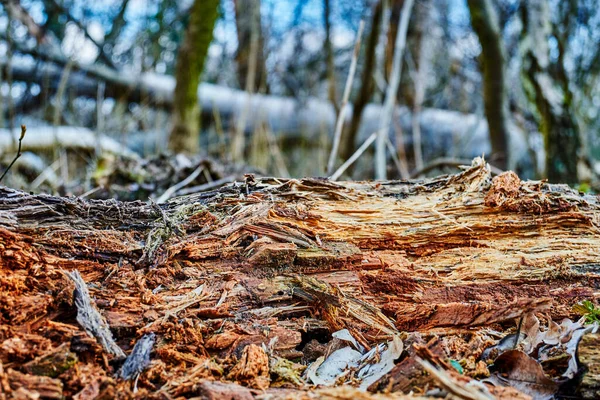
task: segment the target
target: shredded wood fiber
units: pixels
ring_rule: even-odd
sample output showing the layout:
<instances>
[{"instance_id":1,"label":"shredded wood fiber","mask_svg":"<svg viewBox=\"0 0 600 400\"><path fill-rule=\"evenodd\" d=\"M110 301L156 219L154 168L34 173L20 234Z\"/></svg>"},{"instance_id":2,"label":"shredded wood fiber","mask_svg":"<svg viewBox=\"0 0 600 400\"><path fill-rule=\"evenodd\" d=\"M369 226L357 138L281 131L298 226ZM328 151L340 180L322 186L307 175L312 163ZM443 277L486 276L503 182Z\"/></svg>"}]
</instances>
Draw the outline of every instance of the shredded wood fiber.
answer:
<instances>
[{"instance_id":1,"label":"shredded wood fiber","mask_svg":"<svg viewBox=\"0 0 600 400\"><path fill-rule=\"evenodd\" d=\"M478 158L460 174L419 181L331 182L321 179L251 178L214 191L175 198L162 205L33 195L0 186L0 387L10 395L49 398L240 398L379 398L384 395L397 398L437 395L508 398L528 398L512 386L494 386L482 380L495 374L491 361L507 348L498 345L501 339L515 332L521 318L527 315L518 349L526 354L527 334L557 331L567 342L579 325L555 325L563 318L578 319L571 306L583 300L597 301L600 284L600 205L598 199L559 185L522 181L510 172L492 179L487 164ZM340 367L338 375L332 374L331 354L345 348L356 368ZM571 348L561 356L566 363L543 367L550 379L559 379L565 371ZM333 375L332 388L316 388L309 377L322 381ZM387 348L399 350L400 357L381 359ZM55 360L57 369L49 373L47 360ZM361 378L378 379L361 387Z\"/></svg>"}]
</instances>

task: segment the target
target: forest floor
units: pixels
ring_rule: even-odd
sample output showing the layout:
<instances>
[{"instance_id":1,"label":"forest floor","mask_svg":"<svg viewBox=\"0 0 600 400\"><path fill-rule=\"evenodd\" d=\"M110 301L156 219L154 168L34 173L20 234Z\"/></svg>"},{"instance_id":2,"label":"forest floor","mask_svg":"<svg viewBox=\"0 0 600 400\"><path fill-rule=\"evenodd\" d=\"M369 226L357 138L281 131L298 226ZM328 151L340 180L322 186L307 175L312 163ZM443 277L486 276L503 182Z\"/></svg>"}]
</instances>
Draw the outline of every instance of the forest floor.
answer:
<instances>
[{"instance_id":1,"label":"forest floor","mask_svg":"<svg viewBox=\"0 0 600 400\"><path fill-rule=\"evenodd\" d=\"M512 171L492 178L489 167L481 158L458 174L417 181L335 182L317 178L297 179L260 178L250 175L217 189L175 197L165 202L102 200L30 194L0 186L0 399L220 398L243 399L315 398L354 399L444 397L470 399L506 399L599 398L600 367L597 300L600 283L600 200L562 185L520 180ZM222 174L233 182L235 175Z\"/></svg>"}]
</instances>

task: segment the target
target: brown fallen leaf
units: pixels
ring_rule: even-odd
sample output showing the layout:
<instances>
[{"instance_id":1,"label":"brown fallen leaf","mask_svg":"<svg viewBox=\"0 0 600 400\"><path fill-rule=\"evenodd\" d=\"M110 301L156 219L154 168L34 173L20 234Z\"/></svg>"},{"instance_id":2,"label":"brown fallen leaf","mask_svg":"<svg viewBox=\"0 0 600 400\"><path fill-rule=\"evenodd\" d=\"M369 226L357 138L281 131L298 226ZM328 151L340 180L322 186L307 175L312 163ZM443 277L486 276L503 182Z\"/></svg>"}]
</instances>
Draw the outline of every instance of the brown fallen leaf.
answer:
<instances>
[{"instance_id":1,"label":"brown fallen leaf","mask_svg":"<svg viewBox=\"0 0 600 400\"><path fill-rule=\"evenodd\" d=\"M485 381L498 386L510 386L530 396L535 400L540 400L551 399L557 391L558 386L553 380L546 376L540 364L535 360L520 350L510 350L501 354L494 362L494 368L495 372Z\"/></svg>"}]
</instances>

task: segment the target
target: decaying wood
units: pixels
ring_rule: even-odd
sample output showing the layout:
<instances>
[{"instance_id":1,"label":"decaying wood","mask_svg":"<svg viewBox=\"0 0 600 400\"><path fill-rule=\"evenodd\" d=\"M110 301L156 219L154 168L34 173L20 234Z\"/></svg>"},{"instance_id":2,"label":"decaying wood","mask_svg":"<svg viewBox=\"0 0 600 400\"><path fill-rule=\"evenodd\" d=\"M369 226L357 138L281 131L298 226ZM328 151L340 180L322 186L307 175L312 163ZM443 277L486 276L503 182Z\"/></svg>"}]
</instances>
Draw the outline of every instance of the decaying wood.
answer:
<instances>
[{"instance_id":1,"label":"decaying wood","mask_svg":"<svg viewBox=\"0 0 600 400\"><path fill-rule=\"evenodd\" d=\"M128 356L119 372L120 377L124 379L131 379L138 376L148 365L150 362L150 356L155 340L155 335L150 333L141 338L135 345L130 355Z\"/></svg>"},{"instance_id":2,"label":"decaying wood","mask_svg":"<svg viewBox=\"0 0 600 400\"><path fill-rule=\"evenodd\" d=\"M72 280L75 286L74 295L74 302L77 309L77 321L82 328L91 336L95 337L99 343L104 349L108 353L121 358L125 357L123 350L115 343L109 326L105 318L101 315L90 297L87 285L80 275L79 271L75 270L71 272L67 272L67 276Z\"/></svg>"},{"instance_id":3,"label":"decaying wood","mask_svg":"<svg viewBox=\"0 0 600 400\"><path fill-rule=\"evenodd\" d=\"M0 187L0 382L13 390L42 391L89 399L118 394L124 398L220 397L223 392L232 398L271 395L275 398L315 398L301 373L307 364L333 351L331 333L345 328L365 350L394 337L402 338L405 350L392 371L370 386L369 392L421 393L442 384L426 374L416 356L441 369L458 359L469 377L490 376L481 353L506 334L492 334L516 326L515 319L536 312L546 321L575 316L570 308L580 300L595 300L600 279L600 205L596 197L577 193L565 186L522 181L510 171L492 179L488 166L479 158L460 174L423 181L335 182L319 179L248 178L215 191L176 198L160 205L34 195ZM144 334L156 337L146 369L143 355L127 377L139 374L137 385L118 376L122 361L97 342L78 321L73 282L60 271L79 272L120 349L128 355ZM27 363L52 356L65 342L77 368L67 368L54 377L41 379ZM355 389L333 388L336 398L359 398ZM489 391L499 398L512 398L499 387Z\"/></svg>"}]
</instances>

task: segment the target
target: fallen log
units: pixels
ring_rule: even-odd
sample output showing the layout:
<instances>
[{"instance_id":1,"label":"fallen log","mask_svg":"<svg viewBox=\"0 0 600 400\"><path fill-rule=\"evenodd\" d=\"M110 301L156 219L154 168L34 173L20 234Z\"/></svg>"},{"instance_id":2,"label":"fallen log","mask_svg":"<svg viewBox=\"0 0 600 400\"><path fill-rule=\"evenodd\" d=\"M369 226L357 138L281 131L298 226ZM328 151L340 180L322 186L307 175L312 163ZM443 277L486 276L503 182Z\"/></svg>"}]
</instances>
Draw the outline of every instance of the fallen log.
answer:
<instances>
[{"instance_id":1,"label":"fallen log","mask_svg":"<svg viewBox=\"0 0 600 400\"><path fill-rule=\"evenodd\" d=\"M58 127L45 126L27 127L27 140L23 142L23 151L48 151L56 148L76 150L82 150L90 153L95 151L132 158L136 158L137 154L131 151L113 139L104 135L98 135L88 128L82 127L56 126ZM15 130L11 132L9 129L0 129L0 154L7 154L14 153L17 148L17 138L20 133Z\"/></svg>"},{"instance_id":2,"label":"fallen log","mask_svg":"<svg viewBox=\"0 0 600 400\"><path fill-rule=\"evenodd\" d=\"M241 116L245 115L245 132L252 132L263 123L279 137L295 140L301 139L316 142L322 134L333 135L336 118L335 110L329 101L311 97L300 99L274 95L249 94L243 91L202 82L198 89L199 102L206 117L213 118L215 110L219 113L226 129ZM96 99L100 82L105 82L104 96L135 102L149 101L152 107L171 109L176 80L171 76L148 73L137 74L132 72L116 71L103 66L74 64L75 72L69 73L67 86L77 95ZM442 156L465 157L469 158L490 152L487 122L482 116L441 109L424 108L419 117L423 136L424 157L428 159ZM14 80L49 85L48 90L55 91L67 61L59 56L33 52L34 56L47 61L37 64L28 59L20 59L12 64L0 61L0 69L11 74ZM513 124L510 128L510 154L513 165L529 163L528 145L522 130ZM382 106L372 103L365 107L361 119L356 146L378 129ZM404 132L405 147L412 145L412 113L408 107L398 107L394 113L394 123L401 127ZM352 104L345 115L347 126L352 117ZM395 140L395 134L390 134L391 140Z\"/></svg>"},{"instance_id":3,"label":"fallen log","mask_svg":"<svg viewBox=\"0 0 600 400\"><path fill-rule=\"evenodd\" d=\"M570 321L558 325L552 321L578 318L571 306L583 300L595 301L600 280L600 204L597 197L580 194L566 186L523 181L510 171L492 179L488 166L479 158L460 174L419 181L333 182L321 179L283 179L251 177L218 190L175 198L164 204L91 200L33 195L0 186L0 384L12 390L85 397L166 398L201 396L243 398L264 394L277 398L316 398L310 380L329 385L368 382L368 391L431 395L469 393L476 398L528 398L494 370L494 358L510 349L521 357L503 365L517 365L521 359L542 364L546 392L554 392L578 372L573 350L580 336L597 328ZM108 351L78 321L77 291L67 272L78 271L120 349L128 355L146 334L154 338L127 377L123 380L123 359ZM28 364L54 356L67 342L70 362L51 378L41 379ZM356 398L357 391L340 389L332 398ZM551 358L533 361L533 354L546 354L543 346L553 346ZM490 376L496 386L483 382Z\"/></svg>"}]
</instances>

